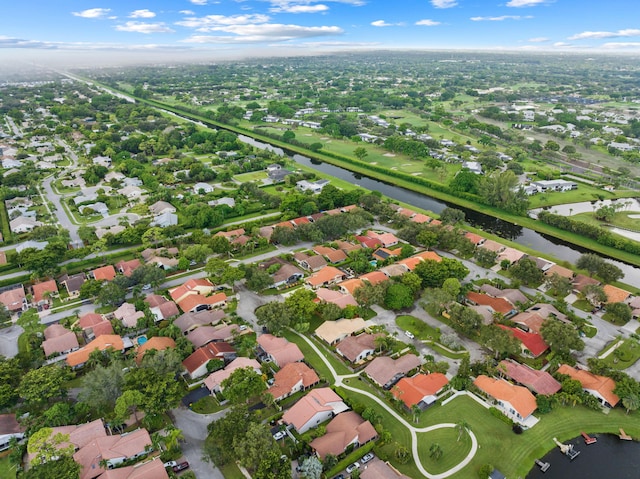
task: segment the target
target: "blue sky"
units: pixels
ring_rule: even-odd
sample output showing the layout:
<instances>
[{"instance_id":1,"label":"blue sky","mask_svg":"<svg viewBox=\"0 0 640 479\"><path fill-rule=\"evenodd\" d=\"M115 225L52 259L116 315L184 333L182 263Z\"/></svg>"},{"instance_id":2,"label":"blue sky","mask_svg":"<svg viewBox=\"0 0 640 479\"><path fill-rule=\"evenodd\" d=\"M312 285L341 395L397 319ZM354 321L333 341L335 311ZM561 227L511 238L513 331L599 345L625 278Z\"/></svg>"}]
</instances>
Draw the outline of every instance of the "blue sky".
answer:
<instances>
[{"instance_id":1,"label":"blue sky","mask_svg":"<svg viewBox=\"0 0 640 479\"><path fill-rule=\"evenodd\" d=\"M620 0L606 2L598 0L217 0L30 0L12 1L4 0L1 11L0 48L22 48L57 50L183 51L187 50L247 54L269 54L358 49L461 49L640 52L640 2L636 0Z\"/></svg>"}]
</instances>

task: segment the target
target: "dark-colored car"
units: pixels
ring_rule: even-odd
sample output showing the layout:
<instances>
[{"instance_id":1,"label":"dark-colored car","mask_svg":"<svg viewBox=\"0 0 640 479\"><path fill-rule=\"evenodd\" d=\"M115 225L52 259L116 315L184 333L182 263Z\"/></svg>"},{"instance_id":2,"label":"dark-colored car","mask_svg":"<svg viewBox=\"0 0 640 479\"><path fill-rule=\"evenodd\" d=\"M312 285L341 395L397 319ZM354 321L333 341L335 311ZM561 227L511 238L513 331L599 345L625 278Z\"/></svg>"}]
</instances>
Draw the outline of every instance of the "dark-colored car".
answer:
<instances>
[{"instance_id":1,"label":"dark-colored car","mask_svg":"<svg viewBox=\"0 0 640 479\"><path fill-rule=\"evenodd\" d=\"M174 472L179 472L188 468L189 468L189 463L186 461L179 463L172 468Z\"/></svg>"},{"instance_id":2,"label":"dark-colored car","mask_svg":"<svg viewBox=\"0 0 640 479\"><path fill-rule=\"evenodd\" d=\"M344 479L344 475L343 474L339 474L332 479Z\"/></svg>"}]
</instances>

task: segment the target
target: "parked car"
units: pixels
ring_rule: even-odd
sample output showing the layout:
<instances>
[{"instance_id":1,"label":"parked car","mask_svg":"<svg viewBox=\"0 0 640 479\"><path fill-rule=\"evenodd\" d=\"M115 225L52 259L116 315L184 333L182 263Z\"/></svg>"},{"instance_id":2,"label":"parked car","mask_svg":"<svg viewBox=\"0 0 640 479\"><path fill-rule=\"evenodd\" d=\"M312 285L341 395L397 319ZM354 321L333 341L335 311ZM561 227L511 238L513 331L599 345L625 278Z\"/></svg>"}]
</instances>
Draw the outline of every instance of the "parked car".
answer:
<instances>
[{"instance_id":1,"label":"parked car","mask_svg":"<svg viewBox=\"0 0 640 479\"><path fill-rule=\"evenodd\" d=\"M286 436L286 432L284 431L277 431L273 436L273 438L277 441L285 437Z\"/></svg>"},{"instance_id":2,"label":"parked car","mask_svg":"<svg viewBox=\"0 0 640 479\"><path fill-rule=\"evenodd\" d=\"M413 338L415 337L413 333L409 331L405 331L405 335L411 339L415 339Z\"/></svg>"},{"instance_id":3,"label":"parked car","mask_svg":"<svg viewBox=\"0 0 640 479\"><path fill-rule=\"evenodd\" d=\"M188 468L189 468L189 463L186 461L184 461L173 466L173 472L179 472Z\"/></svg>"},{"instance_id":4,"label":"parked car","mask_svg":"<svg viewBox=\"0 0 640 479\"><path fill-rule=\"evenodd\" d=\"M339 474L332 479L344 479L344 475L343 474Z\"/></svg>"},{"instance_id":5,"label":"parked car","mask_svg":"<svg viewBox=\"0 0 640 479\"><path fill-rule=\"evenodd\" d=\"M360 465L357 461L352 464L348 466L347 465L346 472L350 474L357 469L359 469Z\"/></svg>"},{"instance_id":6,"label":"parked car","mask_svg":"<svg viewBox=\"0 0 640 479\"><path fill-rule=\"evenodd\" d=\"M177 462L175 461L167 461L169 462L165 462L164 465L165 468L171 467L172 469L175 466L177 466Z\"/></svg>"},{"instance_id":7,"label":"parked car","mask_svg":"<svg viewBox=\"0 0 640 479\"><path fill-rule=\"evenodd\" d=\"M373 453L370 452L366 454L360 459L361 464L365 464L370 461L375 457Z\"/></svg>"}]
</instances>

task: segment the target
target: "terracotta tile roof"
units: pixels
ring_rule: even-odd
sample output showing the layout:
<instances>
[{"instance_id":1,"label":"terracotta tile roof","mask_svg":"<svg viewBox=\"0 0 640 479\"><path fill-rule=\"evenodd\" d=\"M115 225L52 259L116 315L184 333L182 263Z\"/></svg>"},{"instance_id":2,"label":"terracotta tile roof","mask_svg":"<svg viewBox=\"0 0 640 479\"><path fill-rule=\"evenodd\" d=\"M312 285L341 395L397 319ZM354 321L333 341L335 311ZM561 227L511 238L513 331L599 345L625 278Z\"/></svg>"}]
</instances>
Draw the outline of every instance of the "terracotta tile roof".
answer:
<instances>
[{"instance_id":1,"label":"terracotta tile roof","mask_svg":"<svg viewBox=\"0 0 640 479\"><path fill-rule=\"evenodd\" d=\"M213 291L214 286L209 280L205 279L190 279L180 286L170 291L170 296L176 303L186 295L196 293L203 294L207 294Z\"/></svg>"},{"instance_id":2,"label":"terracotta tile roof","mask_svg":"<svg viewBox=\"0 0 640 479\"><path fill-rule=\"evenodd\" d=\"M153 460L137 465L116 468L105 471L98 479L169 479L168 473L164 467L162 460L158 456Z\"/></svg>"},{"instance_id":3,"label":"terracotta tile roof","mask_svg":"<svg viewBox=\"0 0 640 479\"><path fill-rule=\"evenodd\" d=\"M375 460L368 463L366 467L360 475L360 479L410 479L407 475L402 474L387 462L383 462L382 460Z\"/></svg>"},{"instance_id":4,"label":"terracotta tile roof","mask_svg":"<svg viewBox=\"0 0 640 479\"><path fill-rule=\"evenodd\" d=\"M481 236L477 234L470 232L466 232L464 236L476 246L484 240L485 239Z\"/></svg>"},{"instance_id":5,"label":"terracotta tile roof","mask_svg":"<svg viewBox=\"0 0 640 479\"><path fill-rule=\"evenodd\" d=\"M575 290L581 292L583 288L591 284L598 285L601 283L596 279L585 275L579 274L574 277L572 284Z\"/></svg>"},{"instance_id":6,"label":"terracotta tile roof","mask_svg":"<svg viewBox=\"0 0 640 479\"><path fill-rule=\"evenodd\" d=\"M55 280L51 280L36 284L33 287L33 299L35 303L39 303L39 302L44 300L44 296L45 292L54 293L58 293L58 288Z\"/></svg>"},{"instance_id":7,"label":"terracotta tile roof","mask_svg":"<svg viewBox=\"0 0 640 479\"><path fill-rule=\"evenodd\" d=\"M257 372L261 371L259 363L255 359L251 359L244 357L238 357L228 364L224 369L213 372L204 380L204 385L211 391L220 390L222 382L230 376L233 371L240 368L251 367Z\"/></svg>"},{"instance_id":8,"label":"terracotta tile roof","mask_svg":"<svg viewBox=\"0 0 640 479\"><path fill-rule=\"evenodd\" d=\"M235 353L235 349L229 344L225 342L218 342L214 343L209 343L206 345L197 349L181 363L190 375L197 369L208 362L213 359L223 359L225 355L231 354Z\"/></svg>"},{"instance_id":9,"label":"terracotta tile roof","mask_svg":"<svg viewBox=\"0 0 640 479\"><path fill-rule=\"evenodd\" d=\"M398 214L403 215L401 216L411 217L418 213L410 209L403 208L398 211Z\"/></svg>"},{"instance_id":10,"label":"terracotta tile roof","mask_svg":"<svg viewBox=\"0 0 640 479\"><path fill-rule=\"evenodd\" d=\"M128 261L121 261L116 264L116 267L124 276L129 277L132 275L133 271L142 266L142 265L139 259L133 259Z\"/></svg>"},{"instance_id":11,"label":"terracotta tile roof","mask_svg":"<svg viewBox=\"0 0 640 479\"><path fill-rule=\"evenodd\" d=\"M174 320L173 324L177 326L184 333L196 327L219 323L225 316L224 310L205 310L204 311L184 313Z\"/></svg>"},{"instance_id":12,"label":"terracotta tile roof","mask_svg":"<svg viewBox=\"0 0 640 479\"><path fill-rule=\"evenodd\" d=\"M495 241L487 239L480 247L484 249L498 253L504 250L505 246Z\"/></svg>"},{"instance_id":13,"label":"terracotta tile roof","mask_svg":"<svg viewBox=\"0 0 640 479\"><path fill-rule=\"evenodd\" d=\"M522 418L526 418L532 414L537 407L536 400L531 392L527 388L513 385L504 380L491 378L484 375L479 375L474 382L474 385L490 396L501 401L507 401L519 414Z\"/></svg>"},{"instance_id":14,"label":"terracotta tile roof","mask_svg":"<svg viewBox=\"0 0 640 479\"><path fill-rule=\"evenodd\" d=\"M350 361L355 362L364 351L376 351L376 346L375 341L377 337L385 335L383 333L373 334L364 333L357 336L348 336L337 344L336 349L339 353Z\"/></svg>"},{"instance_id":15,"label":"terracotta tile roof","mask_svg":"<svg viewBox=\"0 0 640 479\"><path fill-rule=\"evenodd\" d=\"M295 227L299 226L303 224L309 224L310 222L310 220L306 217L301 217L291 220L291 222Z\"/></svg>"},{"instance_id":16,"label":"terracotta tile roof","mask_svg":"<svg viewBox=\"0 0 640 479\"><path fill-rule=\"evenodd\" d=\"M545 273L545 276L552 277L555 273L562 277L570 279L573 279L575 274L572 270L555 264L548 269Z\"/></svg>"},{"instance_id":17,"label":"terracotta tile roof","mask_svg":"<svg viewBox=\"0 0 640 479\"><path fill-rule=\"evenodd\" d=\"M158 308L160 312L163 319L167 319L171 318L180 314L178 307L173 301L167 301L159 306Z\"/></svg>"},{"instance_id":18,"label":"terracotta tile roof","mask_svg":"<svg viewBox=\"0 0 640 479\"><path fill-rule=\"evenodd\" d=\"M0 293L0 302L4 304L9 311L18 311L22 310L26 297L23 285L19 285L19 286L11 290Z\"/></svg>"},{"instance_id":19,"label":"terracotta tile roof","mask_svg":"<svg viewBox=\"0 0 640 479\"><path fill-rule=\"evenodd\" d=\"M136 357L136 362L139 364L142 360L146 352L153 350L159 351L169 349L173 349L176 347L176 343L172 338L168 337L154 336L156 337L149 338L145 343L138 347Z\"/></svg>"},{"instance_id":20,"label":"terracotta tile roof","mask_svg":"<svg viewBox=\"0 0 640 479\"><path fill-rule=\"evenodd\" d=\"M150 308L157 307L167 302L168 300L162 296L157 294L150 294L145 297L144 302L148 304Z\"/></svg>"},{"instance_id":21,"label":"terracotta tile roof","mask_svg":"<svg viewBox=\"0 0 640 479\"><path fill-rule=\"evenodd\" d=\"M246 235L240 235L232 240L231 243L233 245L239 245L243 246L247 244L251 239L252 238Z\"/></svg>"},{"instance_id":22,"label":"terracotta tile roof","mask_svg":"<svg viewBox=\"0 0 640 479\"><path fill-rule=\"evenodd\" d=\"M358 304L354 298L351 294L344 294L340 291L336 291L325 288L319 288L315 291L319 300L329 303L332 303L343 309L347 306L357 306Z\"/></svg>"},{"instance_id":23,"label":"terracotta tile roof","mask_svg":"<svg viewBox=\"0 0 640 479\"><path fill-rule=\"evenodd\" d=\"M105 321L102 315L94 312L91 312L84 315L79 318L79 326L83 329L90 327Z\"/></svg>"},{"instance_id":24,"label":"terracotta tile roof","mask_svg":"<svg viewBox=\"0 0 640 479\"><path fill-rule=\"evenodd\" d=\"M438 373L432 373L430 374L418 374L412 377L404 377L392 388L392 392L395 397L403 402L409 408L421 402L426 398L431 397L426 403L429 404L435 401L435 397L440 390L449 382L444 374Z\"/></svg>"},{"instance_id":25,"label":"terracotta tile roof","mask_svg":"<svg viewBox=\"0 0 640 479\"><path fill-rule=\"evenodd\" d=\"M430 222L432 218L427 215L421 214L422 213L418 213L414 216L410 218L413 223L421 224L428 223Z\"/></svg>"},{"instance_id":26,"label":"terracotta tile roof","mask_svg":"<svg viewBox=\"0 0 640 479\"><path fill-rule=\"evenodd\" d=\"M327 266L308 277L305 281L313 287L317 287L326 284L333 283L339 281L347 275L343 272L337 268L331 266Z\"/></svg>"},{"instance_id":27,"label":"terracotta tile roof","mask_svg":"<svg viewBox=\"0 0 640 479\"><path fill-rule=\"evenodd\" d=\"M99 281L111 281L116 277L116 273L115 269L113 265L109 265L93 270L92 273L94 278Z\"/></svg>"},{"instance_id":28,"label":"terracotta tile roof","mask_svg":"<svg viewBox=\"0 0 640 479\"><path fill-rule=\"evenodd\" d=\"M387 356L381 356L376 358L365 368L364 372L373 380L381 386L386 386L405 375L412 370L422 365L420 359L415 354L409 353L395 360Z\"/></svg>"},{"instance_id":29,"label":"terracotta tile roof","mask_svg":"<svg viewBox=\"0 0 640 479\"><path fill-rule=\"evenodd\" d=\"M330 344L332 344L358 331L363 330L366 326L365 321L361 318L348 319L344 318L336 321L326 321L316 329L315 334L321 339Z\"/></svg>"},{"instance_id":30,"label":"terracotta tile roof","mask_svg":"<svg viewBox=\"0 0 640 479\"><path fill-rule=\"evenodd\" d=\"M238 228L240 229L236 229L229 231L221 231L213 235L217 237L221 236L226 238L229 239L242 235L246 232L244 228Z\"/></svg>"},{"instance_id":31,"label":"terracotta tile roof","mask_svg":"<svg viewBox=\"0 0 640 479\"><path fill-rule=\"evenodd\" d=\"M613 408L621 399L613 392L616 386L615 380L604 376L595 375L589 371L574 368L566 364L562 364L558 369L558 373L570 376L571 378L579 381L584 389L598 392Z\"/></svg>"},{"instance_id":32,"label":"terracotta tile roof","mask_svg":"<svg viewBox=\"0 0 640 479\"><path fill-rule=\"evenodd\" d=\"M279 223L278 223L273 226L274 228L274 229L278 227L285 228L293 229L294 227L292 223L288 221L284 221Z\"/></svg>"},{"instance_id":33,"label":"terracotta tile roof","mask_svg":"<svg viewBox=\"0 0 640 479\"><path fill-rule=\"evenodd\" d=\"M511 318L512 321L518 324L526 326L529 330L531 332L539 334L542 325L546 319L536 313L532 312L522 312Z\"/></svg>"},{"instance_id":34,"label":"terracotta tile roof","mask_svg":"<svg viewBox=\"0 0 640 479\"><path fill-rule=\"evenodd\" d=\"M212 307L223 306L226 302L227 298L226 293L222 292L210 296L206 296L199 294L190 294L177 302L177 305L185 312L193 311L200 306L206 305Z\"/></svg>"},{"instance_id":35,"label":"terracotta tile roof","mask_svg":"<svg viewBox=\"0 0 640 479\"><path fill-rule=\"evenodd\" d=\"M316 414L324 412L332 412L336 414L346 411L348 408L337 394L331 388L320 388L312 389L289 409L284 414L282 418L285 424L292 424L298 432L303 428L307 422L313 418Z\"/></svg>"},{"instance_id":36,"label":"terracotta tile roof","mask_svg":"<svg viewBox=\"0 0 640 479\"><path fill-rule=\"evenodd\" d=\"M467 295L467 299L474 303L479 305L490 306L493 310L502 314L507 314L511 312L514 308L509 302L504 299L500 298L495 298L485 294L481 294L476 292L468 292Z\"/></svg>"},{"instance_id":37,"label":"terracotta tile roof","mask_svg":"<svg viewBox=\"0 0 640 479\"><path fill-rule=\"evenodd\" d=\"M367 237L379 240L381 242L382 246L387 247L395 245L399 242L398 238L393 234L388 232L384 232L380 233L370 230L366 234Z\"/></svg>"},{"instance_id":38,"label":"terracotta tile roof","mask_svg":"<svg viewBox=\"0 0 640 479\"><path fill-rule=\"evenodd\" d=\"M401 265L404 267L405 271L414 271L417 265L423 261L421 258L417 257L410 257L398 261L396 264Z\"/></svg>"},{"instance_id":39,"label":"terracotta tile roof","mask_svg":"<svg viewBox=\"0 0 640 479\"><path fill-rule=\"evenodd\" d=\"M313 251L320 255L324 256L326 259L332 263L337 263L343 261L347 259L347 255L341 250L337 250L333 248L328 247L319 245L313 248Z\"/></svg>"},{"instance_id":40,"label":"terracotta tile roof","mask_svg":"<svg viewBox=\"0 0 640 479\"><path fill-rule=\"evenodd\" d=\"M94 439L107 436L103 421L102 419L97 419L91 422L79 425L72 425L56 427L53 427L52 436L54 436L59 433L69 435L69 442L66 444L73 444L75 449L79 449L87 445Z\"/></svg>"},{"instance_id":41,"label":"terracotta tile roof","mask_svg":"<svg viewBox=\"0 0 640 479\"><path fill-rule=\"evenodd\" d=\"M104 351L110 348L119 351L124 351L124 345L121 337L117 335L101 335L79 350L69 353L66 359L67 365L74 367L86 363L91 353L96 350Z\"/></svg>"},{"instance_id":42,"label":"terracotta tile roof","mask_svg":"<svg viewBox=\"0 0 640 479\"><path fill-rule=\"evenodd\" d=\"M531 354L533 357L537 357L546 351L549 347L540 334L529 332L524 332L518 328L514 328L503 325L498 325L501 329L511 332L515 338L519 340L523 345Z\"/></svg>"},{"instance_id":43,"label":"terracotta tile roof","mask_svg":"<svg viewBox=\"0 0 640 479\"><path fill-rule=\"evenodd\" d=\"M290 363L302 361L304 359L304 355L296 344L290 342L284 338L277 337L270 334L262 334L257 338L257 342L263 351L272 357L277 366L281 368Z\"/></svg>"},{"instance_id":44,"label":"terracotta tile roof","mask_svg":"<svg viewBox=\"0 0 640 479\"><path fill-rule=\"evenodd\" d=\"M561 388L561 384L552 377L548 372L535 370L527 366L511 360L502 360L497 369L508 378L518 383L527 387L535 393L545 395L551 395L557 393Z\"/></svg>"},{"instance_id":45,"label":"terracotta tile roof","mask_svg":"<svg viewBox=\"0 0 640 479\"><path fill-rule=\"evenodd\" d=\"M351 278L353 279L348 279L344 281L339 284L340 289L344 292L348 292L349 294L353 295L356 289L363 286L364 282L359 278Z\"/></svg>"},{"instance_id":46,"label":"terracotta tile roof","mask_svg":"<svg viewBox=\"0 0 640 479\"><path fill-rule=\"evenodd\" d=\"M527 255L523 252L513 248L507 247L498 255L497 260L499 264L502 260L507 260L511 263L515 263Z\"/></svg>"},{"instance_id":47,"label":"terracotta tile roof","mask_svg":"<svg viewBox=\"0 0 640 479\"><path fill-rule=\"evenodd\" d=\"M359 279L363 281L367 281L373 285L376 285L384 281L389 280L387 276L379 271L374 271L367 273L360 276Z\"/></svg>"},{"instance_id":48,"label":"terracotta tile roof","mask_svg":"<svg viewBox=\"0 0 640 479\"><path fill-rule=\"evenodd\" d=\"M420 258L425 261L433 260L434 261L438 262L442 261L442 259L436 252L432 251L423 251L412 256L415 257Z\"/></svg>"},{"instance_id":49,"label":"terracotta tile roof","mask_svg":"<svg viewBox=\"0 0 640 479\"><path fill-rule=\"evenodd\" d=\"M287 364L274 374L274 384L267 390L277 400L290 394L301 387L302 390L311 387L319 382L319 378L316 372L304 363L300 362L296 362Z\"/></svg>"},{"instance_id":50,"label":"terracotta tile roof","mask_svg":"<svg viewBox=\"0 0 640 479\"><path fill-rule=\"evenodd\" d=\"M352 411L349 411L339 414L326 425L326 434L313 440L310 445L322 460L329 454L337 456L343 453L349 444L356 442L361 445L377 438L377 432L370 422L363 419L356 413Z\"/></svg>"},{"instance_id":51,"label":"terracotta tile roof","mask_svg":"<svg viewBox=\"0 0 640 479\"><path fill-rule=\"evenodd\" d=\"M360 235L355 237L356 240L360 242L361 245L367 248L374 249L380 246L383 246L383 242L378 239Z\"/></svg>"},{"instance_id":52,"label":"terracotta tile roof","mask_svg":"<svg viewBox=\"0 0 640 479\"><path fill-rule=\"evenodd\" d=\"M358 244L354 244L350 242L338 240L335 242L339 249L343 251L348 254L349 252L361 249L363 247L362 246Z\"/></svg>"},{"instance_id":53,"label":"terracotta tile roof","mask_svg":"<svg viewBox=\"0 0 640 479\"><path fill-rule=\"evenodd\" d=\"M441 221L437 219L433 219L430 223L430 226L438 226L442 225L442 223Z\"/></svg>"},{"instance_id":54,"label":"terracotta tile roof","mask_svg":"<svg viewBox=\"0 0 640 479\"><path fill-rule=\"evenodd\" d=\"M627 300L631 293L627 291L617 287L610 285L606 285L602 288L607 297L607 302L610 303L623 302Z\"/></svg>"}]
</instances>

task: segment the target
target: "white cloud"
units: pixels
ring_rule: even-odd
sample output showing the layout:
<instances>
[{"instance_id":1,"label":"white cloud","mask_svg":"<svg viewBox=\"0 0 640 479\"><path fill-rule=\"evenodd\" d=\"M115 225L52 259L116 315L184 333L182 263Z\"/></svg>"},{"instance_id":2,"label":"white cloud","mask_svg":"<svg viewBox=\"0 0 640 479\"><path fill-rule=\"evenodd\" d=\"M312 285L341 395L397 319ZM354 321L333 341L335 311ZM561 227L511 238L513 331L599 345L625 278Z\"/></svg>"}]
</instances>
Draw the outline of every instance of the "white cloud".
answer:
<instances>
[{"instance_id":1,"label":"white cloud","mask_svg":"<svg viewBox=\"0 0 640 479\"><path fill-rule=\"evenodd\" d=\"M191 15L191 16L195 15L195 12L191 10L182 10L178 13L185 15Z\"/></svg>"},{"instance_id":2,"label":"white cloud","mask_svg":"<svg viewBox=\"0 0 640 479\"><path fill-rule=\"evenodd\" d=\"M309 5L298 5L284 4L280 6L275 6L270 9L271 12L278 13L291 13L295 14L304 13L317 13L324 12L329 10L328 6L323 4Z\"/></svg>"},{"instance_id":3,"label":"white cloud","mask_svg":"<svg viewBox=\"0 0 640 479\"><path fill-rule=\"evenodd\" d=\"M624 49L631 49L640 48L640 42L607 42L602 45L602 48L607 49L617 49L615 50Z\"/></svg>"},{"instance_id":4,"label":"white cloud","mask_svg":"<svg viewBox=\"0 0 640 479\"><path fill-rule=\"evenodd\" d=\"M616 32L598 31L586 31L569 37L570 40L587 39L601 39L606 38L625 37L640 36L640 29L621 29Z\"/></svg>"},{"instance_id":5,"label":"white cloud","mask_svg":"<svg viewBox=\"0 0 640 479\"><path fill-rule=\"evenodd\" d=\"M173 33L174 31L163 22L153 23L149 23L132 21L128 21L123 25L117 25L115 28L116 30L121 31L141 33L147 34L156 33Z\"/></svg>"},{"instance_id":6,"label":"white cloud","mask_svg":"<svg viewBox=\"0 0 640 479\"><path fill-rule=\"evenodd\" d=\"M153 12L147 9L143 9L139 10L136 10L131 12L129 16L129 18L152 18L156 16L157 15Z\"/></svg>"},{"instance_id":7,"label":"white cloud","mask_svg":"<svg viewBox=\"0 0 640 479\"><path fill-rule=\"evenodd\" d=\"M429 19L423 19L416 22L415 21L415 25L422 26L436 26L441 24L441 22L436 21Z\"/></svg>"},{"instance_id":8,"label":"white cloud","mask_svg":"<svg viewBox=\"0 0 640 479\"><path fill-rule=\"evenodd\" d=\"M300 38L304 38L342 34L343 30L339 27L335 26L325 26L311 27L296 25L274 24L265 23L261 24L252 24L221 26L212 30L233 34L235 36L220 36L194 35L181 41L187 43L255 43L271 41L277 41L279 42L292 40Z\"/></svg>"},{"instance_id":9,"label":"white cloud","mask_svg":"<svg viewBox=\"0 0 640 479\"><path fill-rule=\"evenodd\" d=\"M432 3L433 7L442 9L451 8L457 5L458 4L456 0L431 0L431 5Z\"/></svg>"},{"instance_id":10,"label":"white cloud","mask_svg":"<svg viewBox=\"0 0 640 479\"><path fill-rule=\"evenodd\" d=\"M535 37L527 40L528 42L535 43L541 43L549 41L549 38L545 37Z\"/></svg>"},{"instance_id":11,"label":"white cloud","mask_svg":"<svg viewBox=\"0 0 640 479\"><path fill-rule=\"evenodd\" d=\"M383 20L378 20L376 21L371 22L371 25L375 27L385 27L400 26L405 25L401 22L397 23L388 23Z\"/></svg>"},{"instance_id":12,"label":"white cloud","mask_svg":"<svg viewBox=\"0 0 640 479\"><path fill-rule=\"evenodd\" d=\"M522 16L506 15L501 16L489 17L478 16L476 17L471 17L470 20L475 21L496 21L513 20L530 19L534 17L530 16Z\"/></svg>"},{"instance_id":13,"label":"white cloud","mask_svg":"<svg viewBox=\"0 0 640 479\"><path fill-rule=\"evenodd\" d=\"M511 0L505 5L508 7L514 7L518 8L523 7L530 7L544 4L549 3L549 0Z\"/></svg>"},{"instance_id":14,"label":"white cloud","mask_svg":"<svg viewBox=\"0 0 640 479\"><path fill-rule=\"evenodd\" d=\"M552 45L555 47L568 47L573 46L569 43L563 42L556 42Z\"/></svg>"},{"instance_id":15,"label":"white cloud","mask_svg":"<svg viewBox=\"0 0 640 479\"><path fill-rule=\"evenodd\" d=\"M84 18L101 18L106 16L111 10L106 8L92 8L94 9L89 9L78 12L72 12L72 15Z\"/></svg>"},{"instance_id":16,"label":"white cloud","mask_svg":"<svg viewBox=\"0 0 640 479\"><path fill-rule=\"evenodd\" d=\"M237 25L264 24L270 20L269 15L259 14L246 14L244 15L234 15L230 16L218 15L209 15L202 17L190 17L180 21L176 22L176 25L195 29L200 32L221 31L226 27Z\"/></svg>"},{"instance_id":17,"label":"white cloud","mask_svg":"<svg viewBox=\"0 0 640 479\"><path fill-rule=\"evenodd\" d=\"M190 0L191 3L197 5L205 5L207 4L207 0Z\"/></svg>"}]
</instances>

